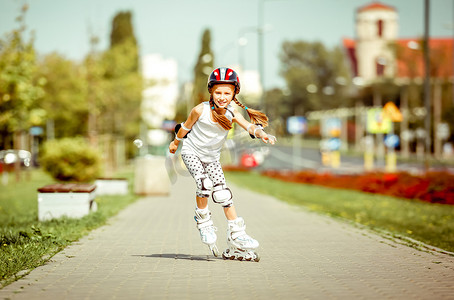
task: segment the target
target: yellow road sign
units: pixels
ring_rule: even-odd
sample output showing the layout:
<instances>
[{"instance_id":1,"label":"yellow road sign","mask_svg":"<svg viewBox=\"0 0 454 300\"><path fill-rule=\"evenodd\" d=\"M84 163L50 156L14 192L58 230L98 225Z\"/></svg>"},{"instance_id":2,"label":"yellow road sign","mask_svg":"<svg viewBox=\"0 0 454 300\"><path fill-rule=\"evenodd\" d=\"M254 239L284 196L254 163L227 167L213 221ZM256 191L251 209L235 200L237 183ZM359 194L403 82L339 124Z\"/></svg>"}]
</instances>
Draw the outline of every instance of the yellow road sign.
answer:
<instances>
[{"instance_id":1,"label":"yellow road sign","mask_svg":"<svg viewBox=\"0 0 454 300\"><path fill-rule=\"evenodd\" d=\"M384 107L382 112L394 122L401 122L403 118L402 114L396 105L392 102L387 102Z\"/></svg>"},{"instance_id":2,"label":"yellow road sign","mask_svg":"<svg viewBox=\"0 0 454 300\"><path fill-rule=\"evenodd\" d=\"M383 113L383 109L379 108L372 108L367 110L367 130L368 132L373 134L382 133L388 133L391 131L392 127L392 122L390 118L386 115Z\"/></svg>"}]
</instances>

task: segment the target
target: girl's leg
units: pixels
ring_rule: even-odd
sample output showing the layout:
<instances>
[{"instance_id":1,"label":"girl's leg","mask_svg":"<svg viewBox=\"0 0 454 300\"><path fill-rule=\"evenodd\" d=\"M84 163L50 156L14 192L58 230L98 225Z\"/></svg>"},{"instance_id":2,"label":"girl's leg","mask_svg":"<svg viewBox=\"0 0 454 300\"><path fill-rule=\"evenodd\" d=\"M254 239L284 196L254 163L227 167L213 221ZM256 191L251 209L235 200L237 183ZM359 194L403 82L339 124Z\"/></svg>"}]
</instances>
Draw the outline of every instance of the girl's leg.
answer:
<instances>
[{"instance_id":1,"label":"girl's leg","mask_svg":"<svg viewBox=\"0 0 454 300\"><path fill-rule=\"evenodd\" d=\"M204 197L200 197L196 196L196 202L197 206L199 209L203 209L207 208L208 204L208 198Z\"/></svg>"},{"instance_id":2,"label":"girl's leg","mask_svg":"<svg viewBox=\"0 0 454 300\"><path fill-rule=\"evenodd\" d=\"M224 213L228 221L229 220L234 220L238 218L235 207L232 204L232 206L224 208Z\"/></svg>"},{"instance_id":3,"label":"girl's leg","mask_svg":"<svg viewBox=\"0 0 454 300\"><path fill-rule=\"evenodd\" d=\"M211 219L211 213L208 208L208 198L210 194L212 185L200 160L196 155L182 155L182 158L186 166L197 184L196 201L197 206L195 209L195 214L194 218L197 224L197 228L199 231L201 240L204 244L208 245L214 256L218 256L219 254L216 244L217 237L215 232L216 230Z\"/></svg>"},{"instance_id":4,"label":"girl's leg","mask_svg":"<svg viewBox=\"0 0 454 300\"><path fill-rule=\"evenodd\" d=\"M226 184L226 182L224 174L220 163L218 162L215 162L211 163L203 163L204 167L214 186L218 184ZM224 207L224 213L228 221L229 220L234 220L238 217L234 206L233 204L229 207Z\"/></svg>"},{"instance_id":5,"label":"girl's leg","mask_svg":"<svg viewBox=\"0 0 454 300\"><path fill-rule=\"evenodd\" d=\"M208 176L202 163L198 157L194 155L181 155L182 159L191 175L194 179L197 185L196 198L197 208L203 209L207 207L208 203L208 198L211 192L211 186L205 186L208 182L204 179L209 177Z\"/></svg>"},{"instance_id":6,"label":"girl's leg","mask_svg":"<svg viewBox=\"0 0 454 300\"><path fill-rule=\"evenodd\" d=\"M223 253L223 257L231 259L236 258L240 260L244 259L249 260L259 261L259 257L255 250L259 245L259 242L247 235L245 231L246 227L243 218L237 216L235 208L232 203L229 207L224 207L224 212L228 222L227 237L227 241L229 248ZM213 184L214 188L220 184L224 185L223 188L227 188L224 174L221 166L219 162L215 162L211 163L202 163Z\"/></svg>"},{"instance_id":7,"label":"girl's leg","mask_svg":"<svg viewBox=\"0 0 454 300\"><path fill-rule=\"evenodd\" d=\"M228 221L229 220L235 220L237 217L237 215L235 207L232 205L233 206L222 208L224 209L224 213ZM196 196L196 200L197 206L199 209L205 209L207 206L208 208L208 198Z\"/></svg>"}]
</instances>

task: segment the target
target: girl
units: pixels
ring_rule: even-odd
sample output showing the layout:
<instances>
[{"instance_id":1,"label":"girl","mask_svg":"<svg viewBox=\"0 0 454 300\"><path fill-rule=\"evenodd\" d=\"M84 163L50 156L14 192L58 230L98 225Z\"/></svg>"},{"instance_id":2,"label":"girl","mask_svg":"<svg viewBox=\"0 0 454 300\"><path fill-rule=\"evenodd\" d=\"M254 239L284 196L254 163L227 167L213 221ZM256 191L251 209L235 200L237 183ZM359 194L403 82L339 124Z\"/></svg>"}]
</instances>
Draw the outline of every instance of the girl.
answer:
<instances>
[{"instance_id":1,"label":"girl","mask_svg":"<svg viewBox=\"0 0 454 300\"><path fill-rule=\"evenodd\" d=\"M237 215L232 199L232 194L226 183L225 177L219 161L221 149L226 139L228 132L232 127L232 123L235 122L249 133L253 138L259 138L265 143L275 144L275 136L267 135L262 128L268 125L268 117L261 112L248 108L235 99L240 90L240 84L238 76L234 70L227 68L216 68L208 78L208 90L210 94L210 102L204 102L193 108L187 120L176 128L176 136L169 146L169 152L175 153L180 142L185 138L181 151L182 158L187 168L197 184L196 198L195 217L200 234L202 242L208 245L214 256L218 256L218 250L215 243L217 238L211 217L211 213L208 208L208 197L211 195L214 202L223 206L224 212L228 222L227 241L229 247L223 254L224 259L241 259L259 261L259 256L254 250L259 246L258 242L246 234L244 220ZM252 123L248 121L229 104L232 100L240 107L246 110Z\"/></svg>"}]
</instances>

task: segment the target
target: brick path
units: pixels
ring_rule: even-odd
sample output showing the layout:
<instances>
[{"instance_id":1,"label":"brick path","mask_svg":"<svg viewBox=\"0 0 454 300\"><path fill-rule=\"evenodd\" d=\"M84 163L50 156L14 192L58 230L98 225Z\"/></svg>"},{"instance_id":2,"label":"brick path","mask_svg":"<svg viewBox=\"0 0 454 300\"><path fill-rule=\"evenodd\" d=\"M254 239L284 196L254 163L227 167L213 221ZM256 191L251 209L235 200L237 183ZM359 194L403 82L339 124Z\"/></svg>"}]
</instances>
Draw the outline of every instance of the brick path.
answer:
<instances>
[{"instance_id":1,"label":"brick path","mask_svg":"<svg viewBox=\"0 0 454 300\"><path fill-rule=\"evenodd\" d=\"M195 187L191 178L180 176L168 197L147 197L133 204L111 219L108 225L93 231L86 237L54 256L49 263L36 269L22 279L0 290L0 299L454 299L454 257L442 254L423 252L394 242L363 229L294 207L267 196L260 195L231 184L237 209L246 222L248 233L260 242L261 262L225 261L211 256L207 247L200 242L193 217ZM215 224L218 228L218 248L225 249L226 222L221 208L210 203Z\"/></svg>"}]
</instances>

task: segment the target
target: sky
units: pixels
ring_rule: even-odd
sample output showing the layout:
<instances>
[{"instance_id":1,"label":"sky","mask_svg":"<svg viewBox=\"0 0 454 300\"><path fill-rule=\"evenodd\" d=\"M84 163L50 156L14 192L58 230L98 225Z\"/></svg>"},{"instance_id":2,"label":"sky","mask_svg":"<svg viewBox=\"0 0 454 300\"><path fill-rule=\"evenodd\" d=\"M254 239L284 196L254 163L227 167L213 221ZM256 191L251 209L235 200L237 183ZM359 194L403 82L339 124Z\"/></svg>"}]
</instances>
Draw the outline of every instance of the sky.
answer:
<instances>
[{"instance_id":1,"label":"sky","mask_svg":"<svg viewBox=\"0 0 454 300\"><path fill-rule=\"evenodd\" d=\"M354 25L356 9L373 1L367 0L232 0L225 1L212 0L26 0L0 0L0 38L18 26L15 20L23 4L28 3L29 9L26 15L26 27L35 34L35 47L40 55L56 52L70 59L78 61L84 58L90 49L89 40L92 33L101 39L97 48L101 51L108 48L112 19L119 11L131 11L133 15L133 25L135 34L139 44L141 55L160 53L164 59L173 59L177 60L180 83L193 79L193 69L200 51L202 34L205 29L210 29L212 38L211 46L215 56L215 66L231 66L243 61L245 70L257 70L259 65L258 56L258 41L257 34L259 1L263 4L264 44L264 88L284 87L284 82L279 73L279 55L283 41L319 41L329 48L340 46L343 38L354 38L356 34ZM382 3L396 7L399 17L399 38L420 38L424 33L424 0L383 0ZM435 37L454 37L454 0L430 0L430 36ZM240 49L238 42L241 36L247 39L247 44Z\"/></svg>"}]
</instances>

